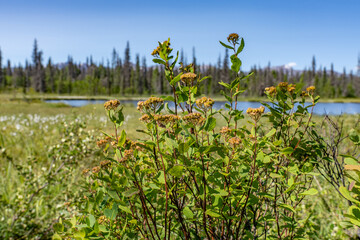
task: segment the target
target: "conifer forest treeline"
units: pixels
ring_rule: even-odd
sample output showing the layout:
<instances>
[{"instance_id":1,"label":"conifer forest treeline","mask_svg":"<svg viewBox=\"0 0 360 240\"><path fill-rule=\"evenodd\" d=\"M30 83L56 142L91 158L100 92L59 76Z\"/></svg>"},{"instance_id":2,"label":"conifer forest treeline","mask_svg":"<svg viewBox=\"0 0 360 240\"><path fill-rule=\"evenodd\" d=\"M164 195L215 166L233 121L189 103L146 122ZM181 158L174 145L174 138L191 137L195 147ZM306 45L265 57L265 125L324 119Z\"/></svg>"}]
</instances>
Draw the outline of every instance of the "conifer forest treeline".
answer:
<instances>
[{"instance_id":1,"label":"conifer forest treeline","mask_svg":"<svg viewBox=\"0 0 360 240\"><path fill-rule=\"evenodd\" d=\"M0 48L0 92L18 91L25 93L33 92L76 95L136 95L171 94L162 68L154 65L147 65L146 57L140 57L138 53L134 59L130 58L130 46L129 41L123 53L113 49L111 59L104 62L95 63L91 56L83 63L76 63L70 55L65 63L54 63L51 59L45 60L42 53L35 39L31 59L31 61L26 60L24 66L20 64L16 65L9 60L6 61ZM264 95L264 88L282 82L304 84L305 86L314 85L318 94L325 98L347 98L360 97L360 78L358 74L344 70L341 74L335 71L332 64L330 69L323 67L318 67L314 56L309 68L300 71L290 68L269 66L261 67L253 66L250 71L255 73L241 84L245 90L244 95L248 97L260 97ZM204 82L202 93L214 96L219 94L220 88L218 82L222 81L228 83L233 77L230 69L229 56L226 50L223 58L219 57L217 64L198 64L194 48L191 61L185 60L182 50L180 54L180 61L185 65L194 63L196 73L205 76L210 76Z\"/></svg>"}]
</instances>

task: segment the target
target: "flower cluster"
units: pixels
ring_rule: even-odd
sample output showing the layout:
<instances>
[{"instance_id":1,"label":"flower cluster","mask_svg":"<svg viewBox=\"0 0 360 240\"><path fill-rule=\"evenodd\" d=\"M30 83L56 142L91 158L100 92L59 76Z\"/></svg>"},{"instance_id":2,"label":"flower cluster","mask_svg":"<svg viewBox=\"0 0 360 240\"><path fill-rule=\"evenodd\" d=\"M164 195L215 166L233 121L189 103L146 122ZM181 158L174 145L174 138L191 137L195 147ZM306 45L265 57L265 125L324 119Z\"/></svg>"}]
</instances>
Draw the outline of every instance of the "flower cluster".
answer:
<instances>
[{"instance_id":1,"label":"flower cluster","mask_svg":"<svg viewBox=\"0 0 360 240\"><path fill-rule=\"evenodd\" d=\"M205 111L208 111L213 106L214 102L214 100L210 98L204 97L201 98L196 100L196 106Z\"/></svg>"},{"instance_id":2,"label":"flower cluster","mask_svg":"<svg viewBox=\"0 0 360 240\"><path fill-rule=\"evenodd\" d=\"M227 38L227 40L231 43L236 44L239 39L239 35L236 33L231 33Z\"/></svg>"},{"instance_id":3,"label":"flower cluster","mask_svg":"<svg viewBox=\"0 0 360 240\"><path fill-rule=\"evenodd\" d=\"M155 57L158 57L159 56L161 51L162 51L162 48L165 48L167 54L171 53L172 49L171 47L170 49L170 42L171 41L167 40L160 44L159 42L159 46L155 49L152 51L151 55Z\"/></svg>"},{"instance_id":4,"label":"flower cluster","mask_svg":"<svg viewBox=\"0 0 360 240\"><path fill-rule=\"evenodd\" d=\"M228 142L235 147L239 145L241 143L241 139L237 137L233 137L229 139Z\"/></svg>"},{"instance_id":5,"label":"flower cluster","mask_svg":"<svg viewBox=\"0 0 360 240\"><path fill-rule=\"evenodd\" d=\"M147 123L149 123L151 120L150 116L147 114L143 114L141 118L138 119L141 121Z\"/></svg>"},{"instance_id":6,"label":"flower cluster","mask_svg":"<svg viewBox=\"0 0 360 240\"><path fill-rule=\"evenodd\" d=\"M289 84L287 88L287 90L290 94L294 93L295 89L296 89L296 85L294 84Z\"/></svg>"},{"instance_id":7,"label":"flower cluster","mask_svg":"<svg viewBox=\"0 0 360 240\"><path fill-rule=\"evenodd\" d=\"M102 140L97 141L97 143L96 143L99 148L100 148L104 147L107 143L108 141L104 139L100 139Z\"/></svg>"},{"instance_id":8,"label":"flower cluster","mask_svg":"<svg viewBox=\"0 0 360 240\"><path fill-rule=\"evenodd\" d=\"M310 86L306 88L306 90L308 93L309 94L313 94L315 90L315 87L314 86Z\"/></svg>"},{"instance_id":9,"label":"flower cluster","mask_svg":"<svg viewBox=\"0 0 360 240\"><path fill-rule=\"evenodd\" d=\"M230 134L232 131L229 127L225 126L221 128L220 133L220 134L225 135L225 136Z\"/></svg>"},{"instance_id":10,"label":"flower cluster","mask_svg":"<svg viewBox=\"0 0 360 240\"><path fill-rule=\"evenodd\" d=\"M111 100L106 102L105 101L104 108L107 110L115 110L120 104L119 100Z\"/></svg>"},{"instance_id":11,"label":"flower cluster","mask_svg":"<svg viewBox=\"0 0 360 240\"><path fill-rule=\"evenodd\" d=\"M258 121L262 114L263 114L265 109L264 106L260 106L259 108L248 108L246 112L248 113L246 114L250 114L249 115L254 121Z\"/></svg>"},{"instance_id":12,"label":"flower cluster","mask_svg":"<svg viewBox=\"0 0 360 240\"><path fill-rule=\"evenodd\" d=\"M105 160L101 162L100 163L100 167L105 169L110 167L111 165L111 161L109 160Z\"/></svg>"},{"instance_id":13,"label":"flower cluster","mask_svg":"<svg viewBox=\"0 0 360 240\"><path fill-rule=\"evenodd\" d=\"M194 125L198 125L202 124L205 120L200 113L191 113L189 114L188 114L182 117L183 120L188 123L192 123Z\"/></svg>"},{"instance_id":14,"label":"flower cluster","mask_svg":"<svg viewBox=\"0 0 360 240\"><path fill-rule=\"evenodd\" d=\"M160 127L164 127L168 124L174 125L176 123L180 120L180 117L176 115L172 114L169 114L165 115L155 115L154 118L157 122L157 123Z\"/></svg>"},{"instance_id":15,"label":"flower cluster","mask_svg":"<svg viewBox=\"0 0 360 240\"><path fill-rule=\"evenodd\" d=\"M182 82L188 85L189 85L196 79L197 75L195 73L189 72L190 73L186 73L182 74L180 78Z\"/></svg>"},{"instance_id":16,"label":"flower cluster","mask_svg":"<svg viewBox=\"0 0 360 240\"><path fill-rule=\"evenodd\" d=\"M160 98L156 97L150 97L148 100L144 101L139 101L137 105L137 110L141 111L145 109L147 110L151 109L155 111L158 108L163 104L164 100Z\"/></svg>"},{"instance_id":17,"label":"flower cluster","mask_svg":"<svg viewBox=\"0 0 360 240\"><path fill-rule=\"evenodd\" d=\"M265 88L265 92L270 95L273 95L277 93L276 87L272 86L270 87Z\"/></svg>"},{"instance_id":18,"label":"flower cluster","mask_svg":"<svg viewBox=\"0 0 360 240\"><path fill-rule=\"evenodd\" d=\"M97 166L92 168L92 173L94 173L94 174L99 172L100 170L100 166Z\"/></svg>"},{"instance_id":19,"label":"flower cluster","mask_svg":"<svg viewBox=\"0 0 360 240\"><path fill-rule=\"evenodd\" d=\"M120 162L124 162L130 160L132 158L133 154L133 149L127 149L129 150L125 150L124 153L123 157L121 158Z\"/></svg>"}]
</instances>

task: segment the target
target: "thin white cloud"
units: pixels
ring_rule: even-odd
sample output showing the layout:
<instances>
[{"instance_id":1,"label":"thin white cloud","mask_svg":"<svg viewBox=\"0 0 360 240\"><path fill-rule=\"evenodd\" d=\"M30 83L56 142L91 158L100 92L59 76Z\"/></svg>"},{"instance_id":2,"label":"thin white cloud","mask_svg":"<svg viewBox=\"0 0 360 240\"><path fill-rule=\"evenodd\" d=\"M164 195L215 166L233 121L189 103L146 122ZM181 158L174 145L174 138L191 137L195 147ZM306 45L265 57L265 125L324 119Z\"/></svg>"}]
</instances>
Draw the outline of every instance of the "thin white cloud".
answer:
<instances>
[{"instance_id":1,"label":"thin white cloud","mask_svg":"<svg viewBox=\"0 0 360 240\"><path fill-rule=\"evenodd\" d=\"M290 62L286 64L283 66L287 69L289 69L295 67L297 64L294 62Z\"/></svg>"}]
</instances>

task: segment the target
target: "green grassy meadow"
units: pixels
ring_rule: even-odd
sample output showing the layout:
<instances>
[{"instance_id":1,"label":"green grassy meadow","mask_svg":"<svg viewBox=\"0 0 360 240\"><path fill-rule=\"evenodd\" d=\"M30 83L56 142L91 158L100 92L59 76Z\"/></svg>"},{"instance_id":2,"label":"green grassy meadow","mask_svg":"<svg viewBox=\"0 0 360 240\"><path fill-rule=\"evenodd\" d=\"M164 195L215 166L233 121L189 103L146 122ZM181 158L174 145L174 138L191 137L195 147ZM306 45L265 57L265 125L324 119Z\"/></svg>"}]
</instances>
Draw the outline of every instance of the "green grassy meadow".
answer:
<instances>
[{"instance_id":1,"label":"green grassy meadow","mask_svg":"<svg viewBox=\"0 0 360 240\"><path fill-rule=\"evenodd\" d=\"M82 171L98 165L103 153L96 147L96 141L103 137L102 131L113 133L113 128L102 105L89 105L77 108L70 107L64 104L53 104L37 101L7 100L1 97L0 108L0 234L1 239L50 239L53 233L53 225L61 217L70 217L79 210L73 206L82 198L81 192L88 189L82 189L81 184L83 180ZM347 209L347 202L336 193L331 185L324 181L321 176L315 176L314 181L319 192L319 196L303 203L301 207L304 214L311 216L303 221L309 231L317 231L323 239L345 239L357 230L352 228L345 230L342 222ZM138 120L141 116L134 106L124 106L125 123L122 128L132 140L147 137L135 129L145 129L143 124ZM333 117L334 121L343 121L344 134L355 127L360 118L359 114L346 116ZM353 150L345 140L340 149L342 153L348 153ZM240 125L248 126L248 118L241 120ZM320 116L314 116L314 120L320 123L324 118ZM327 134L327 128L322 128L317 131ZM218 118L218 126L223 125L223 120ZM266 118L259 123L266 124Z\"/></svg>"}]
</instances>

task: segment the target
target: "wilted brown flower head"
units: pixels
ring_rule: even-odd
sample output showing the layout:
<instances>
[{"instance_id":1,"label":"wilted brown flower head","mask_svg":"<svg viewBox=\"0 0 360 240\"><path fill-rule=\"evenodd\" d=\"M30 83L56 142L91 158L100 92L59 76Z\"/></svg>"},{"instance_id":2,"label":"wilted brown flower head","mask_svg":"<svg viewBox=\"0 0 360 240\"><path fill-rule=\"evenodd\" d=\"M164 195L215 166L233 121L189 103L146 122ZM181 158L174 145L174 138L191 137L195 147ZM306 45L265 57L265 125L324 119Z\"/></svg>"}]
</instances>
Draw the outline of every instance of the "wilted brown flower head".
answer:
<instances>
[{"instance_id":1,"label":"wilted brown flower head","mask_svg":"<svg viewBox=\"0 0 360 240\"><path fill-rule=\"evenodd\" d=\"M276 87L272 86L270 87L265 88L265 92L270 95L272 95L276 94L277 90L276 91Z\"/></svg>"},{"instance_id":2,"label":"wilted brown flower head","mask_svg":"<svg viewBox=\"0 0 360 240\"><path fill-rule=\"evenodd\" d=\"M111 100L106 102L105 101L104 108L107 110L115 110L120 104L119 100Z\"/></svg>"},{"instance_id":3,"label":"wilted brown flower head","mask_svg":"<svg viewBox=\"0 0 360 240\"><path fill-rule=\"evenodd\" d=\"M265 109L264 106L260 106L259 108L248 108L246 112L248 113L246 114L250 114L249 115L254 121L258 121L262 114L263 114Z\"/></svg>"},{"instance_id":4,"label":"wilted brown flower head","mask_svg":"<svg viewBox=\"0 0 360 240\"><path fill-rule=\"evenodd\" d=\"M236 33L231 33L227 38L227 40L231 43L235 44L239 39L239 35Z\"/></svg>"},{"instance_id":5,"label":"wilted brown flower head","mask_svg":"<svg viewBox=\"0 0 360 240\"><path fill-rule=\"evenodd\" d=\"M210 98L204 97L201 98L196 100L196 106L205 111L210 110L214 103L214 100Z\"/></svg>"},{"instance_id":6,"label":"wilted brown flower head","mask_svg":"<svg viewBox=\"0 0 360 240\"><path fill-rule=\"evenodd\" d=\"M84 169L82 172L83 175L87 174L90 170L91 169Z\"/></svg>"},{"instance_id":7,"label":"wilted brown flower head","mask_svg":"<svg viewBox=\"0 0 360 240\"><path fill-rule=\"evenodd\" d=\"M306 90L309 94L313 94L315 90L315 86L310 86L306 88Z\"/></svg>"},{"instance_id":8,"label":"wilted brown flower head","mask_svg":"<svg viewBox=\"0 0 360 240\"><path fill-rule=\"evenodd\" d=\"M196 79L197 75L195 73L189 72L190 73L186 73L182 74L180 78L182 82L188 85L189 85Z\"/></svg>"},{"instance_id":9,"label":"wilted brown flower head","mask_svg":"<svg viewBox=\"0 0 360 240\"><path fill-rule=\"evenodd\" d=\"M189 114L188 114L182 117L183 120L188 123L192 123L194 125L198 125L202 124L205 120L200 113L191 113Z\"/></svg>"}]
</instances>

